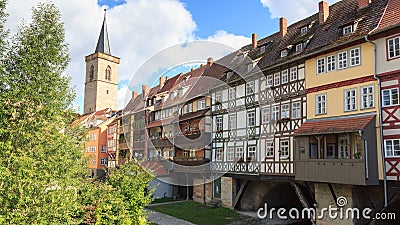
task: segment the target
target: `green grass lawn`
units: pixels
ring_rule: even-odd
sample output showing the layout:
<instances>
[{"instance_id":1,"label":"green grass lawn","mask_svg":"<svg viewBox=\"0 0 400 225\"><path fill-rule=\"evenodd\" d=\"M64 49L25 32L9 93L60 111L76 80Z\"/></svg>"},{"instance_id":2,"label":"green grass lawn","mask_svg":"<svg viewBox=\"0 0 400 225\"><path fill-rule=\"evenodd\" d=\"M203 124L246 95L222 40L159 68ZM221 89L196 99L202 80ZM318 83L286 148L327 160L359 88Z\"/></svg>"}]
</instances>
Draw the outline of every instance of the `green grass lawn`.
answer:
<instances>
[{"instance_id":1,"label":"green grass lawn","mask_svg":"<svg viewBox=\"0 0 400 225\"><path fill-rule=\"evenodd\" d=\"M150 206L147 208L178 218L200 225L224 225L236 221L243 219L244 217L229 209L225 208L216 208L205 206L202 204L192 201L188 201L184 202L170 204L157 206Z\"/></svg>"},{"instance_id":2,"label":"green grass lawn","mask_svg":"<svg viewBox=\"0 0 400 225\"><path fill-rule=\"evenodd\" d=\"M165 197L167 198L161 198L155 199L150 203L153 204L162 203L169 202L178 201L173 199L174 198L169 198Z\"/></svg>"}]
</instances>

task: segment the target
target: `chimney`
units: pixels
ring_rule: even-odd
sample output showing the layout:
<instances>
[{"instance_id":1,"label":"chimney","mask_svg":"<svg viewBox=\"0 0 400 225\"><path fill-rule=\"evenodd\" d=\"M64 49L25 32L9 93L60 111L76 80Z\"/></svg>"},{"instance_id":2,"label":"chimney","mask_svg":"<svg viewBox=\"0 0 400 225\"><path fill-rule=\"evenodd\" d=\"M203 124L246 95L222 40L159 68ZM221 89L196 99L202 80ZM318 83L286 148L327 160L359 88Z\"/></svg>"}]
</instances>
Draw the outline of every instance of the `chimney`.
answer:
<instances>
[{"instance_id":1,"label":"chimney","mask_svg":"<svg viewBox=\"0 0 400 225\"><path fill-rule=\"evenodd\" d=\"M132 100L136 99L137 95L138 97L138 92L136 91L132 91Z\"/></svg>"},{"instance_id":2,"label":"chimney","mask_svg":"<svg viewBox=\"0 0 400 225\"><path fill-rule=\"evenodd\" d=\"M257 43L258 45L257 40L258 42L257 38L258 40L257 35L258 34L254 33L252 35L252 47L253 49L257 48Z\"/></svg>"},{"instance_id":3,"label":"chimney","mask_svg":"<svg viewBox=\"0 0 400 225\"><path fill-rule=\"evenodd\" d=\"M325 22L329 15L329 4L327 2L323 1L322 1L320 2L319 3L319 23L322 24Z\"/></svg>"},{"instance_id":4,"label":"chimney","mask_svg":"<svg viewBox=\"0 0 400 225\"><path fill-rule=\"evenodd\" d=\"M142 85L142 97L145 98L149 93L149 87L145 85Z\"/></svg>"},{"instance_id":5,"label":"chimney","mask_svg":"<svg viewBox=\"0 0 400 225\"><path fill-rule=\"evenodd\" d=\"M209 57L208 59L207 57L207 66L210 67L213 63L213 57Z\"/></svg>"},{"instance_id":6,"label":"chimney","mask_svg":"<svg viewBox=\"0 0 400 225\"><path fill-rule=\"evenodd\" d=\"M358 0L358 9L364 8L364 7L368 6L371 2L371 0Z\"/></svg>"},{"instance_id":7,"label":"chimney","mask_svg":"<svg viewBox=\"0 0 400 225\"><path fill-rule=\"evenodd\" d=\"M159 84L160 88L164 85L165 81L165 78L164 77L160 77L159 80Z\"/></svg>"},{"instance_id":8,"label":"chimney","mask_svg":"<svg viewBox=\"0 0 400 225\"><path fill-rule=\"evenodd\" d=\"M281 40L286 34L287 32L287 19L283 17L281 17L280 20L280 36Z\"/></svg>"}]
</instances>

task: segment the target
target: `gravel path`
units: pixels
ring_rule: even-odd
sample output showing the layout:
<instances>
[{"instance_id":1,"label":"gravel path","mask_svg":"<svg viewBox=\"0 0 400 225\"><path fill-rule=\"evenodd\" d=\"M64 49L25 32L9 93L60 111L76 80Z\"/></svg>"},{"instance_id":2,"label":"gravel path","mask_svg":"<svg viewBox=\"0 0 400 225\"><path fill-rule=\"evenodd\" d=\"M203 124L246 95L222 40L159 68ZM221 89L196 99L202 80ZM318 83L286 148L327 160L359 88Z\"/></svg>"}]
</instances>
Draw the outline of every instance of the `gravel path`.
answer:
<instances>
[{"instance_id":1,"label":"gravel path","mask_svg":"<svg viewBox=\"0 0 400 225\"><path fill-rule=\"evenodd\" d=\"M148 221L152 222L158 225L194 225L194 224L184 220L180 219L164 214L148 209L144 209L148 212L148 218L147 216Z\"/></svg>"}]
</instances>

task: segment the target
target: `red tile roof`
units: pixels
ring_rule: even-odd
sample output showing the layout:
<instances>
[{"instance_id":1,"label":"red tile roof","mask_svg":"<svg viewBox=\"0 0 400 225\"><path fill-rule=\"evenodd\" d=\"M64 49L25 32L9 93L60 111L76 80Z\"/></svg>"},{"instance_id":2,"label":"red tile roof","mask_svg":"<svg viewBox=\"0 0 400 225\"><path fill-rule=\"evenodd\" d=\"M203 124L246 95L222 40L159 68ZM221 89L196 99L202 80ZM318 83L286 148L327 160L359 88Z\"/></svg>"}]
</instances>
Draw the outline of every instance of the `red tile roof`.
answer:
<instances>
[{"instance_id":1,"label":"red tile roof","mask_svg":"<svg viewBox=\"0 0 400 225\"><path fill-rule=\"evenodd\" d=\"M333 133L355 132L364 129L375 117L375 115L366 115L368 116L362 115L364 116L357 116L337 117L331 118L315 119L309 120L302 124L300 128L293 133L298 136L307 135Z\"/></svg>"},{"instance_id":2,"label":"red tile roof","mask_svg":"<svg viewBox=\"0 0 400 225\"><path fill-rule=\"evenodd\" d=\"M400 25L400 0L390 0L388 4L377 31L380 31L388 29Z\"/></svg>"},{"instance_id":3,"label":"red tile roof","mask_svg":"<svg viewBox=\"0 0 400 225\"><path fill-rule=\"evenodd\" d=\"M151 122L151 123L146 126L146 128L148 128L160 126L167 125L171 123L175 118L176 117L172 117L172 118L163 119Z\"/></svg>"}]
</instances>

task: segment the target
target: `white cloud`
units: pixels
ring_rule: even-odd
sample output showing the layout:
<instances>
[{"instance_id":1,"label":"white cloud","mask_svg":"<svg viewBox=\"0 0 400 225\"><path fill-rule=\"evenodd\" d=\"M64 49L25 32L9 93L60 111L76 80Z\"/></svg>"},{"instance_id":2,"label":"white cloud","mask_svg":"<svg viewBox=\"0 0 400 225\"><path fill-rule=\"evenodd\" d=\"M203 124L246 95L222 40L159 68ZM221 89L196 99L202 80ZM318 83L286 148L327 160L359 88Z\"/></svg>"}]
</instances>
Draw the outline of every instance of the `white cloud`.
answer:
<instances>
[{"instance_id":1,"label":"white cloud","mask_svg":"<svg viewBox=\"0 0 400 225\"><path fill-rule=\"evenodd\" d=\"M122 58L119 67L119 81L130 80L142 64L159 51L174 45L192 40L199 40L194 33L197 28L191 14L182 3L176 0L127 0L125 4L117 6L107 11L107 20L111 51L113 55ZM53 0L54 4L60 9L66 30L66 40L69 44L69 49L71 60L67 73L72 77L72 85L77 93L77 104L81 106L84 87L85 67L84 57L94 52L103 19L103 7L97 6L97 0L68 0ZM40 0L14 0L8 2L7 11L9 15L6 26L14 33L22 18L29 20L31 16L31 8L37 5ZM206 40L220 42L226 45L238 48L251 42L249 38L228 33L224 31L219 31ZM137 84L147 81L151 74L144 73L139 77L135 77ZM120 88L125 88L124 84Z\"/></svg>"},{"instance_id":2,"label":"white cloud","mask_svg":"<svg viewBox=\"0 0 400 225\"><path fill-rule=\"evenodd\" d=\"M305 18L313 14L318 12L318 3L321 0L260 0L263 6L268 8L271 14L271 18L276 18L285 17L289 23L292 23ZM336 2L340 0L324 0L330 4L332 4Z\"/></svg>"}]
</instances>

